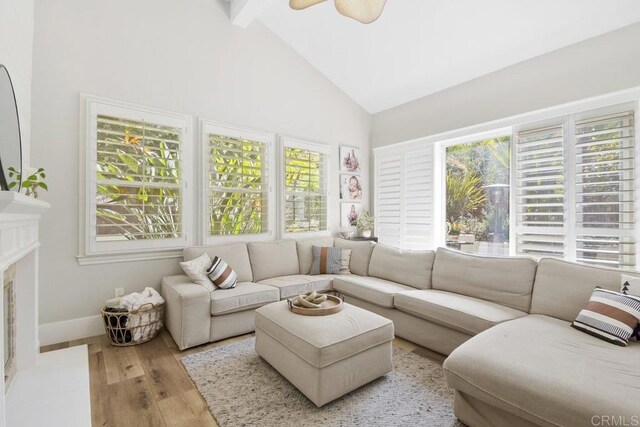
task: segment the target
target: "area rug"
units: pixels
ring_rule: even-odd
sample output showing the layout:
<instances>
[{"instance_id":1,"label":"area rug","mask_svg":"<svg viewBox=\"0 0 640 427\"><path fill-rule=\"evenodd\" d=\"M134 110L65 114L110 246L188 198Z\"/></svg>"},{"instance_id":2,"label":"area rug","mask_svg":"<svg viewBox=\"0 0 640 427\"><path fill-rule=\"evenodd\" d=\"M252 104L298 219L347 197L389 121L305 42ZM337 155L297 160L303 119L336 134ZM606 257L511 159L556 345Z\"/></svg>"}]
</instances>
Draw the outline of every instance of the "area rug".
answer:
<instances>
[{"instance_id":1,"label":"area rug","mask_svg":"<svg viewBox=\"0 0 640 427\"><path fill-rule=\"evenodd\" d=\"M394 372L354 391L322 407L318 408L256 353L254 349L255 338L248 338L243 341L185 356L181 360L197 388L206 401L213 416L221 427L250 426L462 426L453 415L453 392L448 389L444 381L442 367L433 361L394 346Z\"/></svg>"}]
</instances>

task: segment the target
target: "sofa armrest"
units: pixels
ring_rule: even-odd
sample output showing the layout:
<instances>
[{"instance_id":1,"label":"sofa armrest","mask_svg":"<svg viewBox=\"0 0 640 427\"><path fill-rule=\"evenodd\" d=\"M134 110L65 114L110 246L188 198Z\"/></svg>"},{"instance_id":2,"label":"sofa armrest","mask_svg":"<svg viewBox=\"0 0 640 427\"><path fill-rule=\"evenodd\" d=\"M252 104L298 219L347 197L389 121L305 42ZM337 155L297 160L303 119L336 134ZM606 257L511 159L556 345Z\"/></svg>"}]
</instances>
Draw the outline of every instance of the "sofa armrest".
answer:
<instances>
[{"instance_id":1,"label":"sofa armrest","mask_svg":"<svg viewBox=\"0 0 640 427\"><path fill-rule=\"evenodd\" d=\"M209 342L211 322L211 301L210 292L202 286L194 283L185 275L163 277L161 284L162 295L165 300L165 321L166 327L181 350L198 345Z\"/></svg>"}]
</instances>

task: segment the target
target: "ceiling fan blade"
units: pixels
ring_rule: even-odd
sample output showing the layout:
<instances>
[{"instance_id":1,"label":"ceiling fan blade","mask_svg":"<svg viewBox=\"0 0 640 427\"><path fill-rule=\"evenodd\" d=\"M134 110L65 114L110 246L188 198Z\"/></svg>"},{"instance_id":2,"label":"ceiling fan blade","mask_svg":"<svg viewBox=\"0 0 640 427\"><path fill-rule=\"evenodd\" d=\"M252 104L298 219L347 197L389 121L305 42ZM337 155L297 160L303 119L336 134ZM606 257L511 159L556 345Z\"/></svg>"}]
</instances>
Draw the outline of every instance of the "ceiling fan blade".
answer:
<instances>
[{"instance_id":1,"label":"ceiling fan blade","mask_svg":"<svg viewBox=\"0 0 640 427\"><path fill-rule=\"evenodd\" d=\"M373 22L380 17L386 3L386 0L335 0L335 6L339 13L356 20L364 24L372 23Z\"/></svg>"},{"instance_id":2,"label":"ceiling fan blade","mask_svg":"<svg viewBox=\"0 0 640 427\"><path fill-rule=\"evenodd\" d=\"M304 9L322 2L327 0L290 0L289 3L290 8L297 10L299 10Z\"/></svg>"}]
</instances>

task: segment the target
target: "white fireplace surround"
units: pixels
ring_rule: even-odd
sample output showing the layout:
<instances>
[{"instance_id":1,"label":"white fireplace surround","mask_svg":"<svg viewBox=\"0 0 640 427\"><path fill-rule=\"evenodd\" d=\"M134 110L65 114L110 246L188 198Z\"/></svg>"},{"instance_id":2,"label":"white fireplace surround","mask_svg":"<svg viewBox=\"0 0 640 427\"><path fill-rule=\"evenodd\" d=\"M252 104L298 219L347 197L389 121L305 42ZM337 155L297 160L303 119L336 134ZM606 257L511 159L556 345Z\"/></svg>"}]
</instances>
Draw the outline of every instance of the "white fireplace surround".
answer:
<instances>
[{"instance_id":1,"label":"white fireplace surround","mask_svg":"<svg viewBox=\"0 0 640 427\"><path fill-rule=\"evenodd\" d=\"M4 276L4 271L14 263L16 268L16 276L14 286L16 306L15 311L16 328L15 333L15 368L16 374L12 381L19 381L19 372L36 367L39 351L38 328L38 249L40 245L38 237L38 227L41 214L50 208L48 203L13 192L1 191L0 196L0 277ZM0 402L0 426L6 425L6 398L11 395L13 384L9 384ZM1 390L5 390L4 377L4 364L2 362L0 380L2 384ZM4 301L0 301L0 319L4 319ZM0 354L4 354L4 338L0 343ZM0 292L0 300L4 297Z\"/></svg>"},{"instance_id":2,"label":"white fireplace surround","mask_svg":"<svg viewBox=\"0 0 640 427\"><path fill-rule=\"evenodd\" d=\"M48 425L62 425L56 419L46 412L54 409L56 405L51 405L51 397L61 393L60 381L56 384L52 384L51 378L71 377L55 364L71 360L67 355L39 355L38 318L38 251L40 244L38 234L39 222L42 214L50 208L49 203L14 192L0 191L0 278L6 269L15 264L15 280L14 284L15 306L15 350L14 357L15 375L9 384L4 384L4 363L0 364L2 370L0 374L1 390L5 390L0 401L0 427L19 425L31 425L44 419ZM75 376L81 379L79 386L66 384L67 390L86 391L88 396L88 368L86 375L86 385L82 374L87 362L86 347L76 349L73 369L80 370L80 374ZM4 319L4 301L0 301L0 319ZM0 342L0 354L4 353L4 338ZM5 297L0 292L0 300Z\"/></svg>"}]
</instances>

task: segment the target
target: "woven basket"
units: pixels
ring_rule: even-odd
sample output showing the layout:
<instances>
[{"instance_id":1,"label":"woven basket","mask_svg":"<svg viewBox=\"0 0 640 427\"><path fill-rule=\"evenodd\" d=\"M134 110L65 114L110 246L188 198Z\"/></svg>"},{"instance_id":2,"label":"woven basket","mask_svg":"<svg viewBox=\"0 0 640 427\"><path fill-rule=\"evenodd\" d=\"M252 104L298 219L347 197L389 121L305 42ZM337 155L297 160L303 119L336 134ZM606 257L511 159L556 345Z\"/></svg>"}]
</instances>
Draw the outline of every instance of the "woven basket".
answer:
<instances>
[{"instance_id":1,"label":"woven basket","mask_svg":"<svg viewBox=\"0 0 640 427\"><path fill-rule=\"evenodd\" d=\"M128 346L140 344L148 341L156 337L163 325L164 303L156 305L149 303L143 305L138 309L127 312L113 312L105 311L106 307L101 311L105 327L105 331L112 346Z\"/></svg>"}]
</instances>

